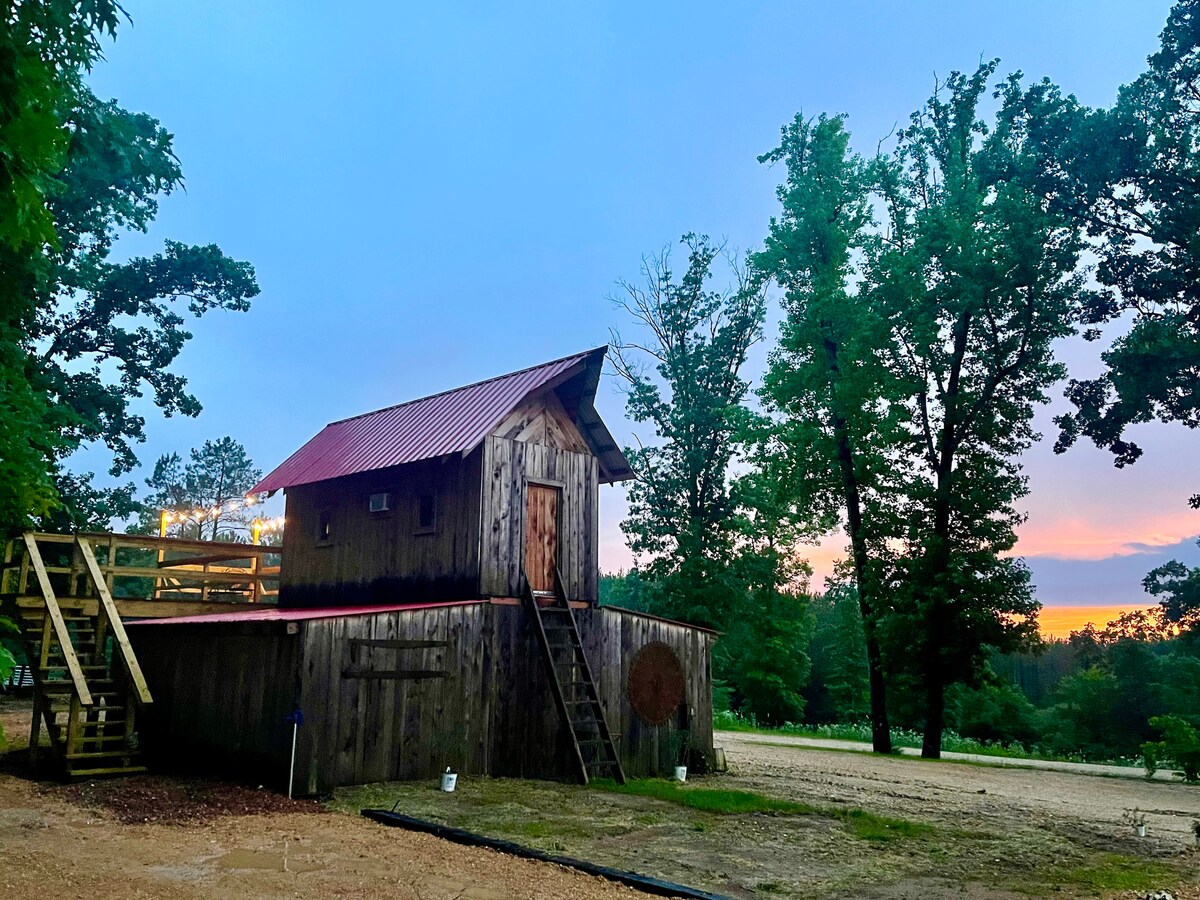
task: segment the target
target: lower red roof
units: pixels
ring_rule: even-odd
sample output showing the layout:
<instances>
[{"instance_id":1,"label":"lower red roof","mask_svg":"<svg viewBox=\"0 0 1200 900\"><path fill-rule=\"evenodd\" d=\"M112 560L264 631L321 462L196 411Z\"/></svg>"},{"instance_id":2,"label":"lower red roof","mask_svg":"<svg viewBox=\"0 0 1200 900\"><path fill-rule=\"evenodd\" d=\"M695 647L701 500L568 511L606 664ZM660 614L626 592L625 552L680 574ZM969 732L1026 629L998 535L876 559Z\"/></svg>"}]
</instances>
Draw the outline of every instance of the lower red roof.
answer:
<instances>
[{"instance_id":1,"label":"lower red roof","mask_svg":"<svg viewBox=\"0 0 1200 900\"><path fill-rule=\"evenodd\" d=\"M293 621L362 615L411 610L411 611L487 603L487 600L470 600L416 604L397 604L381 606L350 606L307 608L282 608L273 606L223 613L125 621L126 626L143 625L197 624L268 621Z\"/></svg>"}]
</instances>

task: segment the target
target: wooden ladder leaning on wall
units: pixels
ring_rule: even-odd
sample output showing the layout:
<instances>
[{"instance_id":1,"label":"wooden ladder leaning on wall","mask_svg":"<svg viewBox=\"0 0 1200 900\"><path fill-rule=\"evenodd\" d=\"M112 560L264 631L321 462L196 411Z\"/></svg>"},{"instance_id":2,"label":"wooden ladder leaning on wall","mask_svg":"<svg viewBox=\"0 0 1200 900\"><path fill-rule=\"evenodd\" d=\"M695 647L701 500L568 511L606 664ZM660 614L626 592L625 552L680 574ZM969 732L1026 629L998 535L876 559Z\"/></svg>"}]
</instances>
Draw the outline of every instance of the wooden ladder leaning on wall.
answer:
<instances>
[{"instance_id":1,"label":"wooden ladder leaning on wall","mask_svg":"<svg viewBox=\"0 0 1200 900\"><path fill-rule=\"evenodd\" d=\"M34 681L34 708L29 745L31 757L36 758L43 721L64 774L71 778L145 771L136 746L135 717L137 709L153 702L112 597L110 587L98 565L92 545L86 537L76 536L73 550L83 562L85 588L73 586L67 590L76 596L57 598L34 534L23 535L28 572L22 572L23 580L33 574L44 604L20 609L20 624Z\"/></svg>"},{"instance_id":2,"label":"wooden ladder leaning on wall","mask_svg":"<svg viewBox=\"0 0 1200 900\"><path fill-rule=\"evenodd\" d=\"M553 596L550 603L543 605L530 586L528 577L524 578L526 604L530 611L560 717L571 740L572 756L581 783L586 785L590 778L606 774L620 784L625 784L625 776L599 699L591 669L584 650L573 612L563 590L561 575L555 567Z\"/></svg>"}]
</instances>

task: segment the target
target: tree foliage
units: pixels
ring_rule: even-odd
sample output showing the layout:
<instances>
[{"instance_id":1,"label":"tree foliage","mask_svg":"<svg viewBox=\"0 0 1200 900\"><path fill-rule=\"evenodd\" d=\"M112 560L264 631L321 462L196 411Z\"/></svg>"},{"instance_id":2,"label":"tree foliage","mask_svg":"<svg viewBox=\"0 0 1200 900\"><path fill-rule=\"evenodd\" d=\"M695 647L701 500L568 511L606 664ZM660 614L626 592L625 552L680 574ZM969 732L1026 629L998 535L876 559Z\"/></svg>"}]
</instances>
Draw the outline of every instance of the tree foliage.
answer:
<instances>
[{"instance_id":1,"label":"tree foliage","mask_svg":"<svg viewBox=\"0 0 1200 900\"><path fill-rule=\"evenodd\" d=\"M653 427L655 442L626 450L636 476L629 488L629 516L622 525L634 554L646 560L641 572L655 582L658 607L666 615L709 627L724 625L737 593L729 567L737 538L737 503L731 487L730 468L740 444L745 421L743 401L749 388L741 373L749 348L760 336L764 311L763 296L734 264L735 286L723 290L709 287L720 248L704 237L686 234L687 267L678 279L672 270L669 250L643 262L643 283L622 282L623 296L615 301L633 320L640 337L626 341L614 333L613 360L616 371L627 387L627 412L632 420Z\"/></svg>"},{"instance_id":2,"label":"tree foliage","mask_svg":"<svg viewBox=\"0 0 1200 900\"><path fill-rule=\"evenodd\" d=\"M1088 109L1046 80L1023 89L1015 78L1004 92L1004 111L1029 121L1028 140L1041 164L1029 172L1035 189L1075 219L1087 233L1098 260L1095 277L1107 289L1093 294L1084 308L1085 335L1095 341L1103 337L1098 325L1118 320L1129 325L1103 352L1104 371L1096 378L1073 378L1066 392L1075 409L1057 419L1061 429L1056 447L1061 453L1082 436L1113 453L1117 467L1135 462L1144 452L1128 435L1129 426L1150 421L1179 422L1192 429L1200 424L1200 248L1195 238L1200 225L1200 2L1181 0L1174 5L1146 73L1121 89L1111 109Z\"/></svg>"},{"instance_id":3,"label":"tree foliage","mask_svg":"<svg viewBox=\"0 0 1200 900\"><path fill-rule=\"evenodd\" d=\"M1143 580L1143 586L1148 593L1159 598L1161 618L1167 623L1191 629L1200 623L1200 567L1189 567L1178 561L1173 560L1150 571Z\"/></svg>"},{"instance_id":4,"label":"tree foliage","mask_svg":"<svg viewBox=\"0 0 1200 900\"><path fill-rule=\"evenodd\" d=\"M1073 222L1032 190L1020 175L1038 163L1025 140L1026 121L1013 115L989 127L978 111L996 63L987 63L970 76L954 72L899 134L893 151L867 161L850 152L841 118L797 119L785 129L781 146L763 159L787 164L787 182L778 190L783 208L755 265L782 286L786 318L766 383L766 397L781 415L780 437L808 457L808 471L831 475L818 493L843 510L871 660L875 627L889 635L892 669L913 672L925 689L927 755L940 753L945 687L955 682L979 683L990 647L1013 647L1034 638L1036 608L1023 564L1007 555L1016 542L1017 502L1026 490L1017 459L1036 437L1031 426L1034 408L1063 372L1052 356L1052 342L1073 332L1073 314L1084 293L1077 265L1081 245ZM876 732L884 731L880 712L872 708Z\"/></svg>"},{"instance_id":5,"label":"tree foliage","mask_svg":"<svg viewBox=\"0 0 1200 900\"><path fill-rule=\"evenodd\" d=\"M119 7L114 3L21 3L0 34L0 133L0 177L6 203L0 214L0 330L0 403L5 413L0 433L0 523L7 529L26 527L30 517L53 515L66 524L88 518L86 510L51 511L76 497L60 461L84 443L102 442L113 452L112 473L128 472L138 462L133 447L144 439L144 418L133 411L132 402L147 393L165 414L196 415L200 403L186 390L186 380L171 368L189 337L180 308L197 317L213 309L245 310L258 289L250 265L229 259L216 246L191 246L168 241L163 253L119 263L111 261L115 241L123 230L146 231L158 209L158 200L183 184L171 135L149 116L127 112L114 101L99 101L84 84L80 73L99 57L98 34L115 32ZM104 502L119 507L122 488Z\"/></svg>"},{"instance_id":6,"label":"tree foliage","mask_svg":"<svg viewBox=\"0 0 1200 900\"><path fill-rule=\"evenodd\" d=\"M913 657L926 691L926 755L939 755L945 685L959 681L978 682L989 647L1011 648L1036 638L1035 603L1024 564L1009 556L1021 517L1014 505L1027 489L1017 458L1037 437L1031 426L1035 405L1047 401L1047 389L1065 373L1053 356L1053 341L1073 333L1074 312L1087 295L1078 269L1080 242L1074 222L1029 188L1022 174L1039 163L1024 139L1028 123L1019 117L1001 118L993 129L980 117L979 104L997 65L991 61L970 75L953 73L899 134L895 153L880 160L880 192L887 211L883 237L871 254L868 279L881 315L889 321L899 350L897 377L908 385L905 454L914 464L904 503L905 554L896 582L898 609L889 621L894 641Z\"/></svg>"},{"instance_id":7,"label":"tree foliage","mask_svg":"<svg viewBox=\"0 0 1200 900\"><path fill-rule=\"evenodd\" d=\"M163 455L156 462L152 474L145 482L151 491L141 504L141 528L148 531L157 530L161 513L165 510L186 517L176 526L177 536L197 540L243 540L248 534L253 516L244 509L228 509L228 502L242 500L262 478L262 471L254 466L242 444L228 436L206 442L191 451L185 464L178 453Z\"/></svg>"},{"instance_id":8,"label":"tree foliage","mask_svg":"<svg viewBox=\"0 0 1200 900\"><path fill-rule=\"evenodd\" d=\"M882 659L877 629L888 602L884 595L885 571L896 526L891 493L896 429L893 383L885 364L890 334L865 295L856 288L861 272L853 262L871 239L870 174L866 163L848 150L849 137L840 118L820 117L814 124L799 116L783 130L780 146L759 159L785 165L787 178L777 191L783 209L772 221L764 250L752 257L757 275L780 285L785 316L762 391L782 458L793 460L792 503L810 506L828 521L840 510L850 546L855 588L865 629L875 751L891 751Z\"/></svg>"},{"instance_id":9,"label":"tree foliage","mask_svg":"<svg viewBox=\"0 0 1200 900\"><path fill-rule=\"evenodd\" d=\"M80 86L80 71L91 66L100 56L102 34L115 34L120 11L117 2L72 2L65 0L18 3L0 16L0 530L22 523L26 515L47 513L56 501L50 470L63 445L50 419L49 403L29 366L26 339L51 276L51 267L45 249L59 246L49 202L58 172L63 168L69 136L62 117Z\"/></svg>"}]
</instances>

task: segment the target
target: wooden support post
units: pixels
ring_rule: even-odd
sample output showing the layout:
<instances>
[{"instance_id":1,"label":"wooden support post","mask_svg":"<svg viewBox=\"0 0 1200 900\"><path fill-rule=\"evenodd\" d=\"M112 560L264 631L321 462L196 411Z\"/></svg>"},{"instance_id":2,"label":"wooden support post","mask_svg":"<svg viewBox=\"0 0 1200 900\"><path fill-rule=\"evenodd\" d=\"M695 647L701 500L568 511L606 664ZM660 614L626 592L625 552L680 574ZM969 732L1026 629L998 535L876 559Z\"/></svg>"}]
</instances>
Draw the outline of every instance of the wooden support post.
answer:
<instances>
[{"instance_id":1,"label":"wooden support post","mask_svg":"<svg viewBox=\"0 0 1200 900\"><path fill-rule=\"evenodd\" d=\"M39 753L41 732L41 723L43 702L40 690L34 689L33 708L28 747L28 757L31 765L36 765Z\"/></svg>"},{"instance_id":2,"label":"wooden support post","mask_svg":"<svg viewBox=\"0 0 1200 900\"><path fill-rule=\"evenodd\" d=\"M28 579L30 564L30 555L27 551L22 558L18 579L17 591L18 595L24 595L29 593L28 588Z\"/></svg>"},{"instance_id":3,"label":"wooden support post","mask_svg":"<svg viewBox=\"0 0 1200 900\"><path fill-rule=\"evenodd\" d=\"M78 752L81 728L82 724L80 720L82 709L78 696L72 695L70 702L69 716L64 753L67 758Z\"/></svg>"},{"instance_id":4,"label":"wooden support post","mask_svg":"<svg viewBox=\"0 0 1200 900\"><path fill-rule=\"evenodd\" d=\"M135 723L136 705L131 698L126 701L125 715L124 736L123 747L129 752L132 744L132 739L135 729ZM130 755L127 755L121 759L124 766L129 766L133 763Z\"/></svg>"}]
</instances>

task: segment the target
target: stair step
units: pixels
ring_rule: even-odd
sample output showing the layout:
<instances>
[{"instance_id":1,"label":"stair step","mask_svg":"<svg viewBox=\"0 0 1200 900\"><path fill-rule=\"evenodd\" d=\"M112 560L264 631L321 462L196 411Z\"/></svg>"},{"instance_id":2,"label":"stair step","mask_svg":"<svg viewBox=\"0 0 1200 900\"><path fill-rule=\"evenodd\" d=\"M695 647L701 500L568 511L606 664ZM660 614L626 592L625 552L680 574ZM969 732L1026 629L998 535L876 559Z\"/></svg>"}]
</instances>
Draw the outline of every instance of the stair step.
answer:
<instances>
[{"instance_id":1,"label":"stair step","mask_svg":"<svg viewBox=\"0 0 1200 900\"><path fill-rule=\"evenodd\" d=\"M97 728L103 728L119 726L125 726L126 719L109 719L104 721L80 722L78 727L86 729Z\"/></svg>"},{"instance_id":2,"label":"stair step","mask_svg":"<svg viewBox=\"0 0 1200 900\"><path fill-rule=\"evenodd\" d=\"M119 749L86 752L68 753L64 755L68 761L82 759L97 759L119 757L129 757L136 756L138 752L123 748Z\"/></svg>"},{"instance_id":3,"label":"stair step","mask_svg":"<svg viewBox=\"0 0 1200 900\"><path fill-rule=\"evenodd\" d=\"M85 769L69 769L68 774L72 777L88 777L108 775L135 774L141 774L149 771L148 766L138 765Z\"/></svg>"},{"instance_id":4,"label":"stair step","mask_svg":"<svg viewBox=\"0 0 1200 900\"><path fill-rule=\"evenodd\" d=\"M128 739L123 735L110 735L88 736L80 739L82 743L92 744L95 743L105 743L124 742ZM61 736L53 742L61 746L66 743L65 736Z\"/></svg>"},{"instance_id":5,"label":"stair step","mask_svg":"<svg viewBox=\"0 0 1200 900\"><path fill-rule=\"evenodd\" d=\"M81 670L85 672L90 671L107 671L109 667L105 665L85 664L80 666ZM38 668L44 672L65 670L67 666L65 665L50 665Z\"/></svg>"},{"instance_id":6,"label":"stair step","mask_svg":"<svg viewBox=\"0 0 1200 900\"><path fill-rule=\"evenodd\" d=\"M86 682L89 690L98 689L115 686L116 682L112 679L87 679ZM55 688L62 688L68 691L73 690L73 683L65 680L54 680L43 683L43 688L48 691Z\"/></svg>"}]
</instances>

